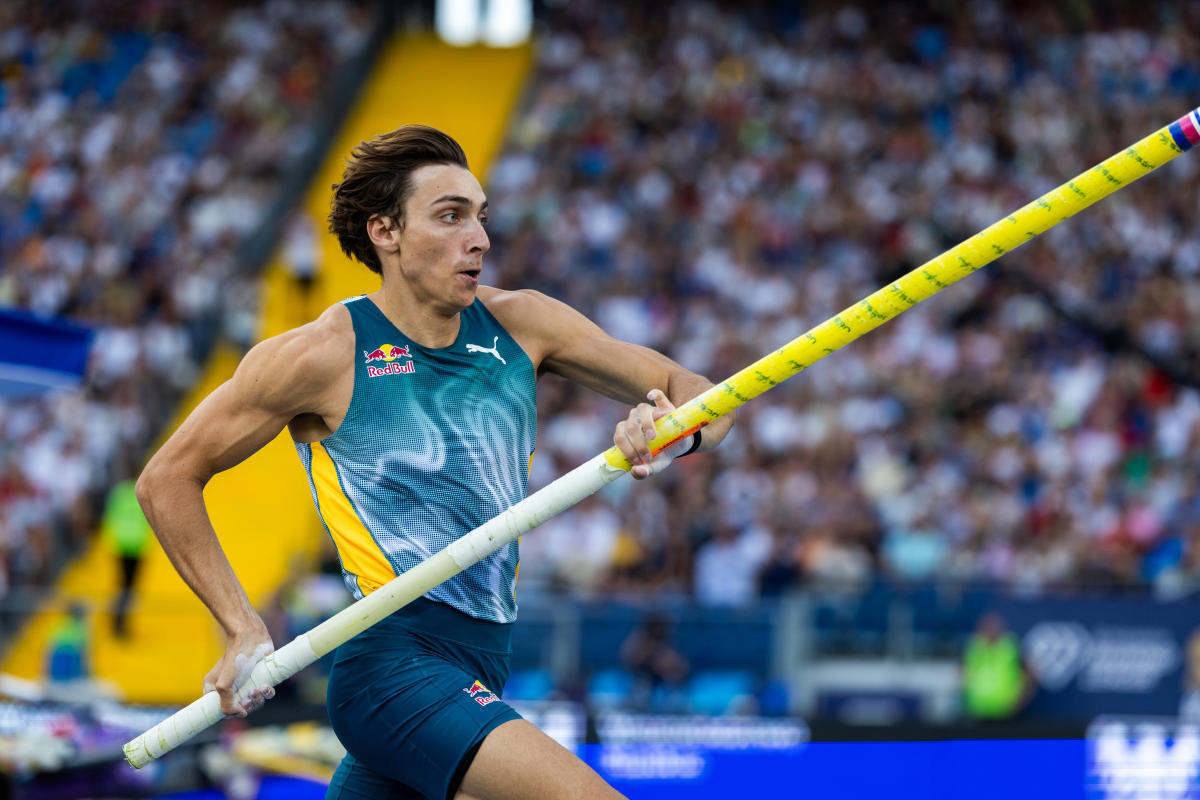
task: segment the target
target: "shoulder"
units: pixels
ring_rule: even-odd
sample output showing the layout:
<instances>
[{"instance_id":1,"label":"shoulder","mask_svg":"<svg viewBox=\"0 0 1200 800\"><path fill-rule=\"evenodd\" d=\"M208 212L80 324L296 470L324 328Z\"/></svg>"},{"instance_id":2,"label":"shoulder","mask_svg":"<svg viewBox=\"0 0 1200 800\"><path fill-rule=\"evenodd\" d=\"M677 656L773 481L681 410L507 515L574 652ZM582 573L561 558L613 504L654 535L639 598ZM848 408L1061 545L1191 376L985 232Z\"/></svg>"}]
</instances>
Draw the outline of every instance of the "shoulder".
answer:
<instances>
[{"instance_id":1,"label":"shoulder","mask_svg":"<svg viewBox=\"0 0 1200 800\"><path fill-rule=\"evenodd\" d=\"M544 310L558 302L542 293L532 289L504 290L488 286L480 286L477 294L478 298L498 320L507 325L510 321L518 325L524 322L530 322L525 316L531 313Z\"/></svg>"},{"instance_id":2,"label":"shoulder","mask_svg":"<svg viewBox=\"0 0 1200 800\"><path fill-rule=\"evenodd\" d=\"M481 286L478 297L488 309L510 332L539 333L552 336L565 334L575 327L581 326L590 329L595 327L585 316L570 306L539 291L528 289L510 291Z\"/></svg>"},{"instance_id":3,"label":"shoulder","mask_svg":"<svg viewBox=\"0 0 1200 800\"><path fill-rule=\"evenodd\" d=\"M583 337L589 337L603 333L591 321L570 306L539 291L527 289L509 291L481 285L478 295L479 299L492 314L517 341L537 365L570 342Z\"/></svg>"},{"instance_id":4,"label":"shoulder","mask_svg":"<svg viewBox=\"0 0 1200 800\"><path fill-rule=\"evenodd\" d=\"M325 310L316 320L262 341L248 352L243 364L250 362L283 363L320 373L351 356L354 344L354 334L349 312L342 304L338 303Z\"/></svg>"},{"instance_id":5,"label":"shoulder","mask_svg":"<svg viewBox=\"0 0 1200 800\"><path fill-rule=\"evenodd\" d=\"M235 378L245 390L270 396L290 395L297 400L311 397L353 368L354 333L349 311L339 302L327 309L316 320L267 339L254 346L245 356L236 371Z\"/></svg>"}]
</instances>

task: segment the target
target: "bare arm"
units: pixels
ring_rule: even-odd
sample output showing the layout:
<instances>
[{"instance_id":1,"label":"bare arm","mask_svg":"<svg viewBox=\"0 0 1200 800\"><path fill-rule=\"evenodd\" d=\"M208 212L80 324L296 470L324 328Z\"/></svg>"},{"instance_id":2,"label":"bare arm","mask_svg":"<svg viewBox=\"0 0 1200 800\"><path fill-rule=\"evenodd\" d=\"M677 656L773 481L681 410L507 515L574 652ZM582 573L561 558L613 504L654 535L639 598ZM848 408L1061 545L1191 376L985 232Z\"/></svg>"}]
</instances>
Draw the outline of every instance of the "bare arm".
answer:
<instances>
[{"instance_id":1,"label":"bare arm","mask_svg":"<svg viewBox=\"0 0 1200 800\"><path fill-rule=\"evenodd\" d=\"M711 387L711 382L652 349L613 338L594 323L567 305L534 291L502 292L492 291L480 296L531 357L539 372L549 371L586 386L606 396L636 406L630 418L619 425L613 440L634 464L648 462L650 451L645 436L636 435L637 429L653 431L653 421ZM718 445L732 426L734 416L729 413L704 429L700 451L709 450ZM660 399L649 396L656 388L665 395ZM634 470L635 477L643 477L649 472ZM653 407L646 403L647 398L655 402Z\"/></svg>"},{"instance_id":2,"label":"bare arm","mask_svg":"<svg viewBox=\"0 0 1200 800\"><path fill-rule=\"evenodd\" d=\"M205 680L206 688L220 691L224 713L246 713L231 697L234 684L249 663L271 651L270 636L246 595L220 545L205 508L202 489L213 475L236 465L272 440L289 422L300 415L327 412L338 376L333 365L350 363L344 355L337 359L337 347L346 345L336 334L335 308L314 323L261 343L248 353L231 379L206 398L152 458L137 483L137 495L146 515L174 568L213 614L227 636L227 653Z\"/></svg>"}]
</instances>

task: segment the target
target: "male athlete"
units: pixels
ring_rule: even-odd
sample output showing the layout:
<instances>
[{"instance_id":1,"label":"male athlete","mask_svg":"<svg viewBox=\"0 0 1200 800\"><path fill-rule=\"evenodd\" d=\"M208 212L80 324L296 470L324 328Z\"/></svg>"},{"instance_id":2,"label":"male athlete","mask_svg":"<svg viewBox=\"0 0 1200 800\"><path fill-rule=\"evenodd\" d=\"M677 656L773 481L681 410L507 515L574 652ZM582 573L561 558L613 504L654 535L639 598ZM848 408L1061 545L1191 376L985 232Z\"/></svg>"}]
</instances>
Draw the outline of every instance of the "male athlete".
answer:
<instances>
[{"instance_id":1,"label":"male athlete","mask_svg":"<svg viewBox=\"0 0 1200 800\"><path fill-rule=\"evenodd\" d=\"M201 491L212 475L240 463L287 427L304 464L320 517L337 547L347 586L359 598L524 498L536 431L535 381L549 370L635 407L615 428L614 440L641 479L667 466L672 456L650 455L654 421L712 384L652 350L613 339L576 311L535 291L505 291L481 285L488 201L456 141L431 127L406 126L356 147L333 197L330 227L344 250L383 277L380 290L333 305L315 321L261 343L248 352L232 379L208 396L152 459L138 482L138 497L175 568L211 611L228 636L225 654L204 680L204 689L218 691L224 713L245 716L274 694L270 687L256 687L243 705L232 694L273 644L225 557L206 514ZM330 786L328 798L614 798L620 796L584 763L518 715L496 695L506 682L515 601L517 543L511 543L336 650L328 694L331 724L348 751ZM732 420L722 417L689 444L707 450L721 441Z\"/></svg>"}]
</instances>

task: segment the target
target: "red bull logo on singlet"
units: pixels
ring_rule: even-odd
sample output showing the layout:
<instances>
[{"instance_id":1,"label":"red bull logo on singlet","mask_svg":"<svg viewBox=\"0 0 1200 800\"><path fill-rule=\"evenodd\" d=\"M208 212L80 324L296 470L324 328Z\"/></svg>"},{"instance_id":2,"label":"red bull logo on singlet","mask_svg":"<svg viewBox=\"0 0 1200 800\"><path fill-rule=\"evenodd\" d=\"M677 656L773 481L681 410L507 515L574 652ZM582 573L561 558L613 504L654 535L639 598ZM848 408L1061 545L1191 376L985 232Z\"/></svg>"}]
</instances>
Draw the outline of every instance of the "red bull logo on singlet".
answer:
<instances>
[{"instance_id":1,"label":"red bull logo on singlet","mask_svg":"<svg viewBox=\"0 0 1200 800\"><path fill-rule=\"evenodd\" d=\"M485 706L498 699L494 693L488 689L479 681L475 680L471 686L461 690L465 692L471 697L481 706Z\"/></svg>"},{"instance_id":2,"label":"red bull logo on singlet","mask_svg":"<svg viewBox=\"0 0 1200 800\"><path fill-rule=\"evenodd\" d=\"M402 364L394 363L398 359L404 358L411 359L412 355L408 346L396 346L388 344L384 344L370 351L363 351L367 368L368 377L397 374L412 374L415 370L414 362L410 360ZM382 367L371 366L371 363L377 361L386 362L386 366Z\"/></svg>"}]
</instances>

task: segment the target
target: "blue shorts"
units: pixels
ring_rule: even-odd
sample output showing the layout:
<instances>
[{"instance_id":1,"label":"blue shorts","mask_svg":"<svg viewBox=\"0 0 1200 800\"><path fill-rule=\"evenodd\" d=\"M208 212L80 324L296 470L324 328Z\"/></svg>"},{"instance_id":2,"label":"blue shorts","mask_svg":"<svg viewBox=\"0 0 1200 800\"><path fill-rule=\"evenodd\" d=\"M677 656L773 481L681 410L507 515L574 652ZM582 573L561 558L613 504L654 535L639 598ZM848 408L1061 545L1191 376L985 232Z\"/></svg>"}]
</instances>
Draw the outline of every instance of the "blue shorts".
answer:
<instances>
[{"instance_id":1,"label":"blue shorts","mask_svg":"<svg viewBox=\"0 0 1200 800\"><path fill-rule=\"evenodd\" d=\"M483 738L496 726L521 717L498 696L507 678L511 651L511 625L475 619L444 604L420 598L337 649L329 681L327 705L331 726L348 752L330 783L325 800L348 800L352 798L416 798L443 800L452 796Z\"/></svg>"}]
</instances>

